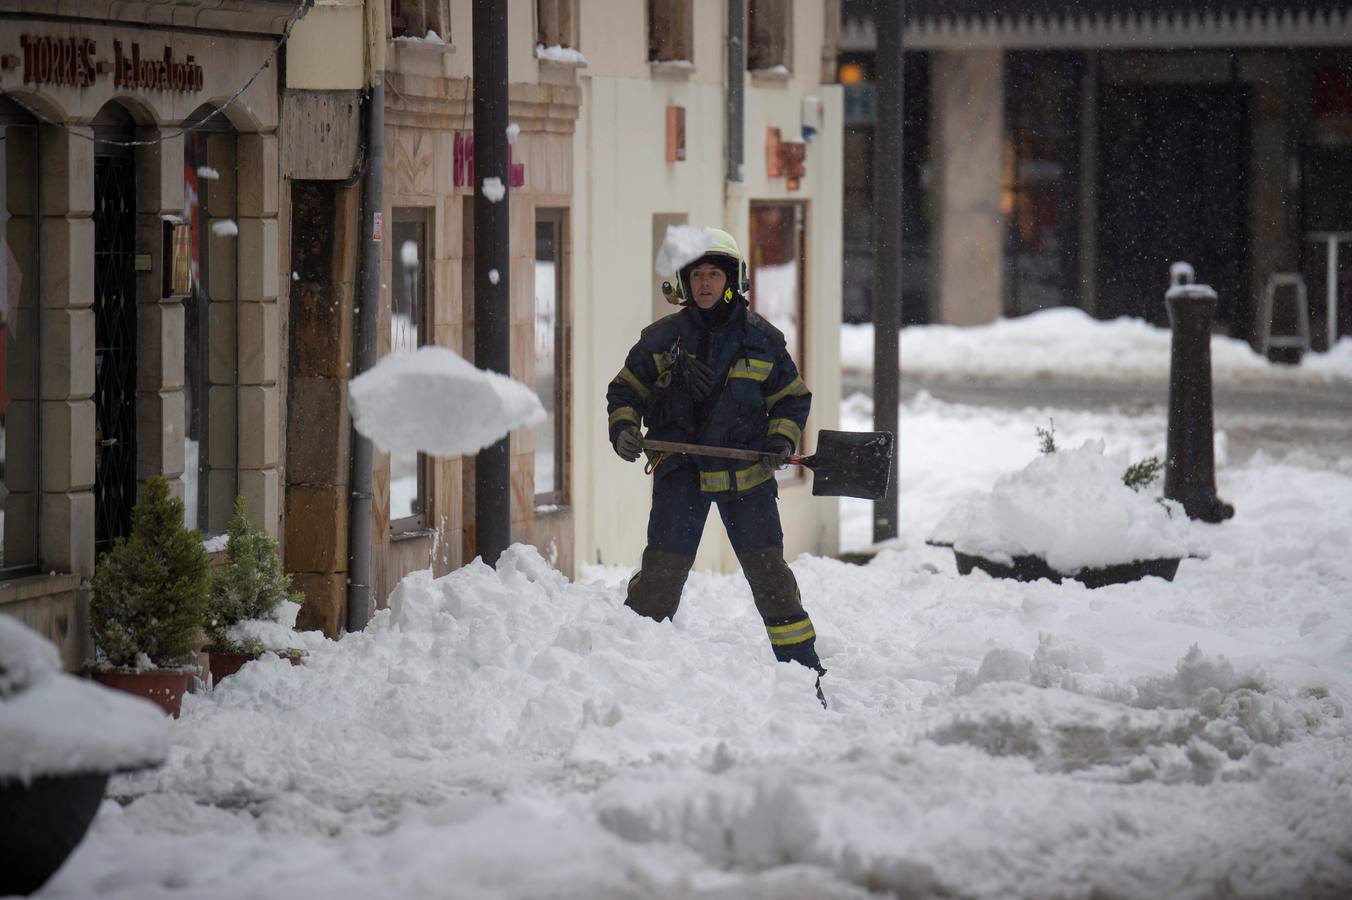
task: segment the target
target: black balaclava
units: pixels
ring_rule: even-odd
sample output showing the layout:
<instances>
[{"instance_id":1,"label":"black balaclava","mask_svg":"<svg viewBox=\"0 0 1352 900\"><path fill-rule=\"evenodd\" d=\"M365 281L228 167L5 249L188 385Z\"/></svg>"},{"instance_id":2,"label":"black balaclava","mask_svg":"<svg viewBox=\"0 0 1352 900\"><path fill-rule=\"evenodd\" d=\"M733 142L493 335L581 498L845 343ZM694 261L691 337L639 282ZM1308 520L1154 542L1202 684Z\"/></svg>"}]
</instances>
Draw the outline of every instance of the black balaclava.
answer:
<instances>
[{"instance_id":1,"label":"black balaclava","mask_svg":"<svg viewBox=\"0 0 1352 900\"><path fill-rule=\"evenodd\" d=\"M726 302L721 299L708 310L700 309L694 300L690 280L690 273L698 265L707 263L715 265L724 272L726 279L726 288L732 290L732 300L740 296L739 268L735 260L725 256L709 254L701 257L690 263L680 271L680 277L688 304L695 312L700 322L710 330L717 330L727 323L735 307L734 302Z\"/></svg>"}]
</instances>

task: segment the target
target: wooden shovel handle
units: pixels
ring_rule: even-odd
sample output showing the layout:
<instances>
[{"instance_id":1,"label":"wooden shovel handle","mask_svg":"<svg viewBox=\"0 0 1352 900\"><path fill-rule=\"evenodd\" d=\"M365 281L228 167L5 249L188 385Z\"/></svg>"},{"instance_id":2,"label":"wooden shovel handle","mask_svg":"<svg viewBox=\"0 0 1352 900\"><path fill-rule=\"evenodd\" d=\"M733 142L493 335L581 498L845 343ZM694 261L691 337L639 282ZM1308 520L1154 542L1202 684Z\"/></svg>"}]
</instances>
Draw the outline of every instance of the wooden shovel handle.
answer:
<instances>
[{"instance_id":1,"label":"wooden shovel handle","mask_svg":"<svg viewBox=\"0 0 1352 900\"><path fill-rule=\"evenodd\" d=\"M643 449L713 457L737 459L752 461L759 461L769 454L754 450L701 445L645 439L643 443ZM795 464L801 464L802 456L790 455L786 461Z\"/></svg>"}]
</instances>

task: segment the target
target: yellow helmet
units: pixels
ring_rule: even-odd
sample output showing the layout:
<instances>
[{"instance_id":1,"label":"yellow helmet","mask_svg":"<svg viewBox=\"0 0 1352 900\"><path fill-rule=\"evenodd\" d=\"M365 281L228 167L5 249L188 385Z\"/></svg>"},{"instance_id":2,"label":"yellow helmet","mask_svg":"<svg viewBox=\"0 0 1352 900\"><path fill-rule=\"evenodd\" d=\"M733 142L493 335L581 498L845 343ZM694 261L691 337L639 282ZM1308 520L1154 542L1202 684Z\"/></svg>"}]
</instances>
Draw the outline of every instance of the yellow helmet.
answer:
<instances>
[{"instance_id":1,"label":"yellow helmet","mask_svg":"<svg viewBox=\"0 0 1352 900\"><path fill-rule=\"evenodd\" d=\"M724 269L728 276L728 287L744 295L750 290L746 262L734 238L727 231L707 226L700 229L710 239L710 244L701 256L681 267L674 288L670 282L663 282L662 290L665 300L674 305L682 305L689 301L688 277L690 270L702 262L710 262Z\"/></svg>"}]
</instances>

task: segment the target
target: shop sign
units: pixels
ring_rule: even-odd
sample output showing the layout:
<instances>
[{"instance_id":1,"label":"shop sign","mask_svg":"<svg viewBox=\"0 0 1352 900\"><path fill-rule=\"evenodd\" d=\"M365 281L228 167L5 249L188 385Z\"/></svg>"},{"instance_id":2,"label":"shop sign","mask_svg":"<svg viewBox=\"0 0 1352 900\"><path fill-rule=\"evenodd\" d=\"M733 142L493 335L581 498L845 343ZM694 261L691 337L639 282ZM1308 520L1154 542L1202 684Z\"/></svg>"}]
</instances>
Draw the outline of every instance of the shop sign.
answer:
<instances>
[{"instance_id":1,"label":"shop sign","mask_svg":"<svg viewBox=\"0 0 1352 900\"><path fill-rule=\"evenodd\" d=\"M453 187L463 187L473 185L475 181L474 148L474 138L473 133L455 132L453 143L453 156L452 179ZM508 145L508 185L512 188L522 188L525 184L525 164L516 164L512 162L512 145Z\"/></svg>"},{"instance_id":2,"label":"shop sign","mask_svg":"<svg viewBox=\"0 0 1352 900\"><path fill-rule=\"evenodd\" d=\"M799 190L801 178L805 177L806 146L804 142L783 141L780 128L768 127L766 133L766 175L771 178L784 177L786 181L786 189L792 191Z\"/></svg>"},{"instance_id":3,"label":"shop sign","mask_svg":"<svg viewBox=\"0 0 1352 900\"><path fill-rule=\"evenodd\" d=\"M113 40L113 58L99 58L96 41L86 37L61 37L21 34L23 83L86 87L94 84L98 77L112 72L116 88L154 90L188 93L202 91L204 83L204 70L191 54L178 60L172 47L166 45L159 56L142 56L140 43L134 42L125 45L119 40ZM20 58L7 54L0 57L0 67L11 69L19 66Z\"/></svg>"}]
</instances>

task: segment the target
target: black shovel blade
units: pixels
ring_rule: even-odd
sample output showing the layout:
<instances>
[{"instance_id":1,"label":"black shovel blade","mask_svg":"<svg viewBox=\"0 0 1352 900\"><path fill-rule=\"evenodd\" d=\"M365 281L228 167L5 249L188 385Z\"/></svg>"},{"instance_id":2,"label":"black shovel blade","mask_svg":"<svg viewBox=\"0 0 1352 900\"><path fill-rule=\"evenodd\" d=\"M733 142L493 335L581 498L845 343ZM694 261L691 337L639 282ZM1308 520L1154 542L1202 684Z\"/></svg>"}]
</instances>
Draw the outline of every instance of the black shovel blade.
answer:
<instances>
[{"instance_id":1,"label":"black shovel blade","mask_svg":"<svg viewBox=\"0 0 1352 900\"><path fill-rule=\"evenodd\" d=\"M874 500L883 499L887 492L894 467L894 435L888 432L850 432L823 430L818 433L816 453L802 461L814 474L812 494L818 496L843 496Z\"/></svg>"}]
</instances>

